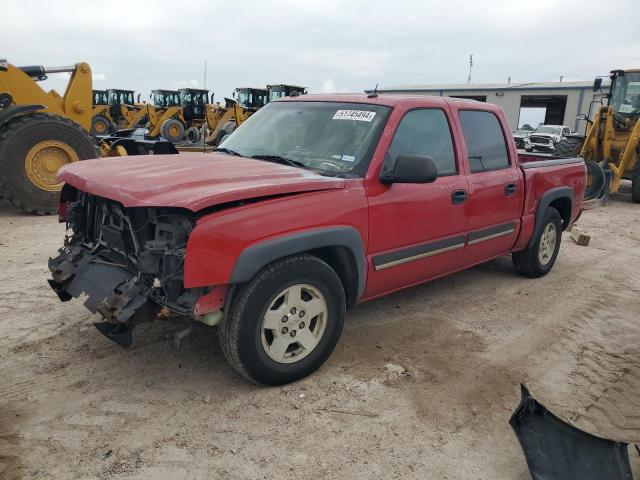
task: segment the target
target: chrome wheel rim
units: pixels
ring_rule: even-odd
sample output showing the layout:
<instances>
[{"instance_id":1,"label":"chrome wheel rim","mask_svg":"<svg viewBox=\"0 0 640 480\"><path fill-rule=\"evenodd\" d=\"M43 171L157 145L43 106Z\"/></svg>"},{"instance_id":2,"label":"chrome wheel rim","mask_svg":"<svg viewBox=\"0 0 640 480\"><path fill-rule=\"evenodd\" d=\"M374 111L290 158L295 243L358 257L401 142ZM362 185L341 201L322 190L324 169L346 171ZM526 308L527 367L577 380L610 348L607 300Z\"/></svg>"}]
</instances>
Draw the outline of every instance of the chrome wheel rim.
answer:
<instances>
[{"instance_id":1,"label":"chrome wheel rim","mask_svg":"<svg viewBox=\"0 0 640 480\"><path fill-rule=\"evenodd\" d=\"M544 229L540 241L538 256L540 264L546 266L550 261L555 251L557 240L557 230L555 224L549 223Z\"/></svg>"},{"instance_id":2,"label":"chrome wheel rim","mask_svg":"<svg viewBox=\"0 0 640 480\"><path fill-rule=\"evenodd\" d=\"M324 295L316 288L308 284L296 284L286 288L274 296L263 318L261 326L261 339L263 348L268 357L278 363L291 363L299 361L307 356L318 346L325 332L328 316L328 307Z\"/></svg>"}]
</instances>

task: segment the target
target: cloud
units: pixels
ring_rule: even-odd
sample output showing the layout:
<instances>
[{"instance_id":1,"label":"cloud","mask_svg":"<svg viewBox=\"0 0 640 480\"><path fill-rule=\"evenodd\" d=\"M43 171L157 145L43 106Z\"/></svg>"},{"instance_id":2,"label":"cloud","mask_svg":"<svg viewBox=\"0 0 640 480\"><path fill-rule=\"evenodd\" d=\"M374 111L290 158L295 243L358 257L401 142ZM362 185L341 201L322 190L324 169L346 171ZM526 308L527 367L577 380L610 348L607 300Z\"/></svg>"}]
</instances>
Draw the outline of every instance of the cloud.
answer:
<instances>
[{"instance_id":1,"label":"cloud","mask_svg":"<svg viewBox=\"0 0 640 480\"><path fill-rule=\"evenodd\" d=\"M333 93L336 91L334 83L332 79L330 78L326 78L323 82L321 87L320 88L320 92L323 93Z\"/></svg>"},{"instance_id":2,"label":"cloud","mask_svg":"<svg viewBox=\"0 0 640 480\"><path fill-rule=\"evenodd\" d=\"M578 78L591 79L614 68L640 67L640 38L636 24L640 14L640 3L636 0L609 0L604 10L598 0L538 0L534 3L509 0L482 2L475 0L398 0L391 2L380 0L292 0L213 2L206 0L190 0L188 12L177 21L175 2L156 0L152 9L142 0L111 0L108 12L125 12L130 21L106 21L96 30L90 19L105 17L103 4L81 0L67 0L53 9L43 9L39 0L24 0L2 3L1 55L16 65L42 64L59 66L87 60L95 73L93 82L101 88L129 88L145 94L153 89L203 85L204 61L208 64L207 87L216 91L216 98L229 96L235 87L287 82L307 86L310 91L362 91L376 85L466 82L469 54L474 53L473 82L506 82L507 77L523 82ZM572 28L576 25L590 36L583 42ZM616 29L602 29L600 25L615 25Z\"/></svg>"}]
</instances>

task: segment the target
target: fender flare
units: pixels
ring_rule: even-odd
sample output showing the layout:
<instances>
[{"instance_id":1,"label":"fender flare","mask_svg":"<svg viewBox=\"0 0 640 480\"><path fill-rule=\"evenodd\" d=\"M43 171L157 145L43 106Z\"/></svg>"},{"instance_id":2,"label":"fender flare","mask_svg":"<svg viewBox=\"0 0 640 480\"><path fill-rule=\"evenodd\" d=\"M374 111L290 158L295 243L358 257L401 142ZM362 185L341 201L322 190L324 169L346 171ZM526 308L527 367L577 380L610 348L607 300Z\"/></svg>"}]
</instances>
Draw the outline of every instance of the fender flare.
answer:
<instances>
[{"instance_id":1,"label":"fender flare","mask_svg":"<svg viewBox=\"0 0 640 480\"><path fill-rule=\"evenodd\" d=\"M46 107L42 105L37 105L27 105L11 106L4 109L0 111L0 126L4 125L16 117L22 115L31 113L45 109Z\"/></svg>"},{"instance_id":2,"label":"fender flare","mask_svg":"<svg viewBox=\"0 0 640 480\"><path fill-rule=\"evenodd\" d=\"M364 292L366 280L366 260L363 243L360 233L355 228L347 226L314 229L278 237L257 243L246 248L239 256L234 266L230 280L232 284L245 282L249 280L260 270L268 264L278 259L298 253L319 248L339 246L348 249L353 256L357 267L358 283L357 298L361 297Z\"/></svg>"},{"instance_id":3,"label":"fender flare","mask_svg":"<svg viewBox=\"0 0 640 480\"><path fill-rule=\"evenodd\" d=\"M571 187L565 186L560 186L551 189L544 193L540 200L536 213L535 221L535 225L531 239L531 242L538 234L540 229L543 227L542 222L544 215L550 204L554 201L561 198L569 198L571 205L571 209L573 209L573 205L574 193ZM571 218L571 210L568 218ZM568 225L564 225L565 229Z\"/></svg>"}]
</instances>

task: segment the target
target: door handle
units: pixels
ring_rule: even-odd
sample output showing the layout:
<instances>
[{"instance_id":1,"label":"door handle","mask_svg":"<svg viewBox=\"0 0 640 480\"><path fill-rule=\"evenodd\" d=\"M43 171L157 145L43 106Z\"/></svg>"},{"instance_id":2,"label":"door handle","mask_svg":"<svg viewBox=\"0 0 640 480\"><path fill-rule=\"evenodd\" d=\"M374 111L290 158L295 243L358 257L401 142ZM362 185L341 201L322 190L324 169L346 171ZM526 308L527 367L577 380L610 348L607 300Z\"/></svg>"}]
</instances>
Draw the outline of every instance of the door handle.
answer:
<instances>
[{"instance_id":1,"label":"door handle","mask_svg":"<svg viewBox=\"0 0 640 480\"><path fill-rule=\"evenodd\" d=\"M507 196L511 196L516 193L517 187L515 183L508 183L506 184L505 185L505 195Z\"/></svg>"},{"instance_id":2,"label":"door handle","mask_svg":"<svg viewBox=\"0 0 640 480\"><path fill-rule=\"evenodd\" d=\"M464 190L456 190L452 192L452 204L462 204L466 202L468 195L466 191Z\"/></svg>"}]
</instances>

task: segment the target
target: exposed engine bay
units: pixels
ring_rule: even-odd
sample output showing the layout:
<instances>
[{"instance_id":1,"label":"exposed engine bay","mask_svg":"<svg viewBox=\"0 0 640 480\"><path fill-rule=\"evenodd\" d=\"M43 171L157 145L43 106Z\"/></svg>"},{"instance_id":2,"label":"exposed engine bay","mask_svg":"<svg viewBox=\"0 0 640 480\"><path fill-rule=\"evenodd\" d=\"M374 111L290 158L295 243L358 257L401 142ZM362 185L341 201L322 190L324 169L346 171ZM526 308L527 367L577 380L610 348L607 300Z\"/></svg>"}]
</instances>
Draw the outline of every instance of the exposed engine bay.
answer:
<instances>
[{"instance_id":1,"label":"exposed engine bay","mask_svg":"<svg viewBox=\"0 0 640 480\"><path fill-rule=\"evenodd\" d=\"M54 278L48 281L63 302L75 297L86 296L85 305L92 313L100 313L106 321L95 324L100 332L125 347L131 345L131 331L139 321L162 314L193 315L195 301L207 292L207 288L184 289L183 285L184 257L188 238L195 224L196 216L192 211L175 208L125 208L117 202L74 190L73 197L66 204L66 223L72 234L67 235L58 256L49 260L49 268Z\"/></svg>"}]
</instances>

